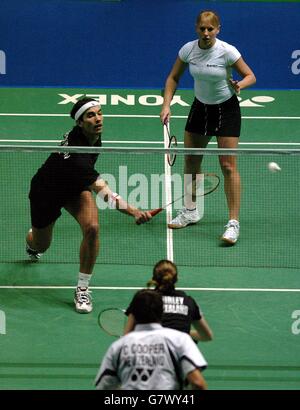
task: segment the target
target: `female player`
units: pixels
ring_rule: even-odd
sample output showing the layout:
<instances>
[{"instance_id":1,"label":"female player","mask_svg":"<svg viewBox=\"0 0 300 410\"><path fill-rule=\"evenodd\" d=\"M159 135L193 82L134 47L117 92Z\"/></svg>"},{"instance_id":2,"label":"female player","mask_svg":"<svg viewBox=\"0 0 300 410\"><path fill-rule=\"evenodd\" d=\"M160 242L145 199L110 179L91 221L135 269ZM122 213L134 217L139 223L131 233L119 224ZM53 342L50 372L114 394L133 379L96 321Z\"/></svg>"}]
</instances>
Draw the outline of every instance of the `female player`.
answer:
<instances>
[{"instance_id":1,"label":"female player","mask_svg":"<svg viewBox=\"0 0 300 410\"><path fill-rule=\"evenodd\" d=\"M212 11L203 11L198 16L196 22L196 31L198 39L188 42L179 50L179 54L171 71L166 81L163 106L160 117L163 124L167 123L171 117L170 104L184 70L189 66L190 73L194 79L194 88L195 98L190 111L185 128L184 139L184 147L189 148L205 148L213 136L217 137L218 148L237 148L240 134L241 118L239 103L236 95L243 89L252 85L256 82L254 74L235 47L216 38L220 31L220 21L218 15ZM224 178L224 186L229 212L229 220L221 239L228 244L235 244L239 236L239 218L241 185L236 156L226 155L220 155L219 160ZM168 228L183 228L200 220L194 199L191 195L186 195L185 206L171 222ZM184 175L191 175L196 182L197 176L201 171L202 155L185 155ZM232 79L232 68L242 77L238 81Z\"/></svg>"},{"instance_id":2,"label":"female player","mask_svg":"<svg viewBox=\"0 0 300 410\"><path fill-rule=\"evenodd\" d=\"M178 279L178 275L177 266L172 262L168 260L161 260L154 266L152 278L147 285L150 286L154 286L155 290L161 294L162 294L163 304L162 326L172 328L190 334L195 341L209 341L213 339L213 334L199 307L193 298L182 291L175 289L175 285ZM131 310L131 304L127 310L128 319L124 332L125 334L133 330L135 323L135 318Z\"/></svg>"}]
</instances>

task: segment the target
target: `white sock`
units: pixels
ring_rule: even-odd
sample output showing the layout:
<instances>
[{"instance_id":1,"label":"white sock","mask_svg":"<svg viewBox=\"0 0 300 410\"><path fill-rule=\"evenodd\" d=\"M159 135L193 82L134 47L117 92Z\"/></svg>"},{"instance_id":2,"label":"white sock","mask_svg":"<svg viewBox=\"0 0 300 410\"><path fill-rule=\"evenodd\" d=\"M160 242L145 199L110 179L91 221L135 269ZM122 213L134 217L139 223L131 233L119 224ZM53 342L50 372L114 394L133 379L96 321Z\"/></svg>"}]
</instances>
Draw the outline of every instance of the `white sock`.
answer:
<instances>
[{"instance_id":1,"label":"white sock","mask_svg":"<svg viewBox=\"0 0 300 410\"><path fill-rule=\"evenodd\" d=\"M77 287L84 288L88 288L89 284L89 282L92 276L91 274L87 274L79 272L78 278L78 282Z\"/></svg>"},{"instance_id":2,"label":"white sock","mask_svg":"<svg viewBox=\"0 0 300 410\"><path fill-rule=\"evenodd\" d=\"M239 221L235 219L231 219L227 222L229 223L233 223L232 222L238 225L239 225Z\"/></svg>"},{"instance_id":3,"label":"white sock","mask_svg":"<svg viewBox=\"0 0 300 410\"><path fill-rule=\"evenodd\" d=\"M187 210L195 210L196 208L196 203L194 202L189 198L185 198L184 201L184 205Z\"/></svg>"},{"instance_id":4,"label":"white sock","mask_svg":"<svg viewBox=\"0 0 300 410\"><path fill-rule=\"evenodd\" d=\"M196 177L197 178L193 179L191 174L185 174L184 177L184 205L187 210L191 210L192 211L196 209L197 207L197 203L196 196L201 194L201 190L205 189L204 188L204 183L203 174L196 174Z\"/></svg>"},{"instance_id":5,"label":"white sock","mask_svg":"<svg viewBox=\"0 0 300 410\"><path fill-rule=\"evenodd\" d=\"M190 210L194 210L196 207L196 203L192 198L192 194L190 192L186 192L185 190L184 203L184 205L186 209Z\"/></svg>"}]
</instances>

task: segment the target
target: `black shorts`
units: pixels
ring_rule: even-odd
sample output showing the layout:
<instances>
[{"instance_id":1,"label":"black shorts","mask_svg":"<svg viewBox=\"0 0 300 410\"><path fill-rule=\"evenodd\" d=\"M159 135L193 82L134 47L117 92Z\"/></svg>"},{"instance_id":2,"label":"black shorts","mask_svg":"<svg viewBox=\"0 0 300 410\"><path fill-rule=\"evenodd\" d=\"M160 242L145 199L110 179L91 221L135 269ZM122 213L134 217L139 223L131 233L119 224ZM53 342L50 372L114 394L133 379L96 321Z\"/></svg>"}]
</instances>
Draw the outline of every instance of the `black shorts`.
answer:
<instances>
[{"instance_id":1,"label":"black shorts","mask_svg":"<svg viewBox=\"0 0 300 410\"><path fill-rule=\"evenodd\" d=\"M195 98L190 111L186 124L185 130L189 132L195 133L208 136L228 136L238 137L240 136L241 122L241 115L239 102L235 94L230 99L222 103L211 105L202 103Z\"/></svg>"},{"instance_id":2,"label":"black shorts","mask_svg":"<svg viewBox=\"0 0 300 410\"><path fill-rule=\"evenodd\" d=\"M53 223L61 216L61 212L62 204L56 203L45 196L41 196L39 197L30 198L30 202L31 220L32 226L38 229L44 228Z\"/></svg>"}]
</instances>

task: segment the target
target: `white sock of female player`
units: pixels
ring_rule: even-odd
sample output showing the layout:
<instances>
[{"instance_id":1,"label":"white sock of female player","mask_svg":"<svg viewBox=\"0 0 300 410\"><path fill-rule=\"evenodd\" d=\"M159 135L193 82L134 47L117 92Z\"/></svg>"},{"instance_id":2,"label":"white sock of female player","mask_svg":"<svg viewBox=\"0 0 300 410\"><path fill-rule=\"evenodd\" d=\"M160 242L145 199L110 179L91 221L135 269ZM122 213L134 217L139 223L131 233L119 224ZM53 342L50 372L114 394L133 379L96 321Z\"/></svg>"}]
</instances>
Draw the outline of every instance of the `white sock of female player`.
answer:
<instances>
[{"instance_id":1,"label":"white sock of female player","mask_svg":"<svg viewBox=\"0 0 300 410\"><path fill-rule=\"evenodd\" d=\"M196 174L196 179L193 180L192 175L190 174L185 174L184 177L184 205L187 210L189 210L193 211L193 210L197 209L197 195L201 196L201 188L203 191L203 174Z\"/></svg>"}]
</instances>

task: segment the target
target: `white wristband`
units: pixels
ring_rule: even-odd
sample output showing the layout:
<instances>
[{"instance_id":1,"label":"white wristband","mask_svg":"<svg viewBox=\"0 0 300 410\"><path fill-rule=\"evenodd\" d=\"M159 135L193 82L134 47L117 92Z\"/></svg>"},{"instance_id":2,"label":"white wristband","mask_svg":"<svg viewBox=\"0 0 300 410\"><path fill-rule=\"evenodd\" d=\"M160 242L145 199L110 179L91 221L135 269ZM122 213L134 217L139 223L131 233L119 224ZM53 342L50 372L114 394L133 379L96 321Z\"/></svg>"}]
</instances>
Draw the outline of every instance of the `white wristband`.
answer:
<instances>
[{"instance_id":1,"label":"white wristband","mask_svg":"<svg viewBox=\"0 0 300 410\"><path fill-rule=\"evenodd\" d=\"M116 209L116 200L119 199L120 199L120 195L116 193L113 192L108 199L108 205L110 209Z\"/></svg>"}]
</instances>

